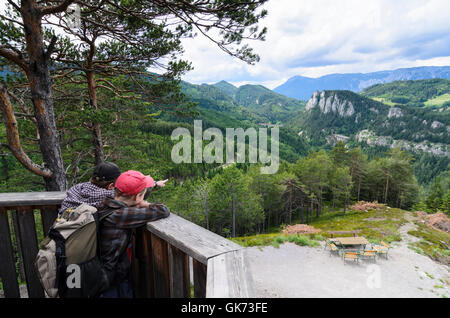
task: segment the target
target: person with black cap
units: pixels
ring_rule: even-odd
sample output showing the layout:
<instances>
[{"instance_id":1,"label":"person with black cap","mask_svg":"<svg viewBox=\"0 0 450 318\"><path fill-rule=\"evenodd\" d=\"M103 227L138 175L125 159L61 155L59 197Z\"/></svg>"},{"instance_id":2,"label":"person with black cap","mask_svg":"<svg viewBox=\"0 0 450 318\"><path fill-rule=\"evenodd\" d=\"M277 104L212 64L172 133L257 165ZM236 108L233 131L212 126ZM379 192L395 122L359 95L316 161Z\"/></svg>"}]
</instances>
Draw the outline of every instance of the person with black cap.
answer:
<instances>
[{"instance_id":1,"label":"person with black cap","mask_svg":"<svg viewBox=\"0 0 450 318\"><path fill-rule=\"evenodd\" d=\"M73 208L77 207L83 203L85 203L94 207L98 208L102 202L104 198L108 197L110 198L114 198L114 184L117 178L120 176L121 172L120 168L116 164L109 162L102 162L95 167L93 174L89 182L80 183L75 185L68 190L66 198L62 202L59 214L61 214L69 208Z\"/></svg>"}]
</instances>

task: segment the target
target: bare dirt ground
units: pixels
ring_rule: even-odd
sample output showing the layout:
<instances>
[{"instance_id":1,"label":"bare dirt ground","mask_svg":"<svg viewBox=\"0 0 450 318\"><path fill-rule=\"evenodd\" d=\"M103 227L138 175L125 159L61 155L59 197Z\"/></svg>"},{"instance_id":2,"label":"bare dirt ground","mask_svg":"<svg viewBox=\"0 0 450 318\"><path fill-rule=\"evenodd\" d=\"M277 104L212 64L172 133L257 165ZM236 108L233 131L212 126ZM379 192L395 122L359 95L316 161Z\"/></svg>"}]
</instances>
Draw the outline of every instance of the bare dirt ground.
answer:
<instances>
[{"instance_id":1,"label":"bare dirt ground","mask_svg":"<svg viewBox=\"0 0 450 318\"><path fill-rule=\"evenodd\" d=\"M279 249L270 246L266 247L252 247L247 250L255 284L257 297L284 297L288 298L317 297L331 298L335 297L390 298L438 298L450 296L450 270L448 266L437 263L426 256L420 255L407 247L408 243L418 239L406 233L416 225L408 223L399 228L403 238L401 242L394 243L389 251L388 258L379 257L375 263L371 260L360 261L359 265L351 261L343 261L338 255L332 255L322 247L315 248L298 246L292 243L281 244Z\"/></svg>"}]
</instances>

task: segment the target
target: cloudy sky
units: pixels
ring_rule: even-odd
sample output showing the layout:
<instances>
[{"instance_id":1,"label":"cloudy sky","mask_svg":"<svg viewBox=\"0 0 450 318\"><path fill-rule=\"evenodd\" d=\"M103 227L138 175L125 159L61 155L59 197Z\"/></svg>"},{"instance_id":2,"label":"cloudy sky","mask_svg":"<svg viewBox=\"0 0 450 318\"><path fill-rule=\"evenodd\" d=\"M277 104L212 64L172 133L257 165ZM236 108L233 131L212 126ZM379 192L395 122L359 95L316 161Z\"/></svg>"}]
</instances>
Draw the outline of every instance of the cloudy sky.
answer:
<instances>
[{"instance_id":1,"label":"cloudy sky","mask_svg":"<svg viewBox=\"0 0 450 318\"><path fill-rule=\"evenodd\" d=\"M269 88L274 88L293 76L319 77L331 73L362 73L406 67L437 65L435 66L450 65L450 0L444 0L294 0L269 0L265 7L268 11L268 15L259 25L269 28L265 42L248 42L260 56L261 61L253 66L230 57L216 46L200 36L194 39L188 39L184 41L185 53L184 57L192 62L194 69L185 75L182 79L194 83L214 83L224 79L238 86L247 83L264 85Z\"/></svg>"}]
</instances>

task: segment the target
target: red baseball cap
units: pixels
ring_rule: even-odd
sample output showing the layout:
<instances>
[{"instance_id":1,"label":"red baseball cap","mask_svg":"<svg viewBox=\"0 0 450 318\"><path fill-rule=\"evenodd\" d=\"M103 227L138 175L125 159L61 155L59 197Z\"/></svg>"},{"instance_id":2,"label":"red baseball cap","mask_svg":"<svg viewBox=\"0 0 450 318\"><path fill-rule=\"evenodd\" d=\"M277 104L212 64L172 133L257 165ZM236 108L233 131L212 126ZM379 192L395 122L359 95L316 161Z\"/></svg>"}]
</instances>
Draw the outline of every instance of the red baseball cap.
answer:
<instances>
[{"instance_id":1,"label":"red baseball cap","mask_svg":"<svg viewBox=\"0 0 450 318\"><path fill-rule=\"evenodd\" d=\"M121 174L116 181L115 186L119 191L125 194L131 195L135 195L140 193L144 189L150 187L155 187L155 181L149 176L147 176L138 171L130 170Z\"/></svg>"}]
</instances>

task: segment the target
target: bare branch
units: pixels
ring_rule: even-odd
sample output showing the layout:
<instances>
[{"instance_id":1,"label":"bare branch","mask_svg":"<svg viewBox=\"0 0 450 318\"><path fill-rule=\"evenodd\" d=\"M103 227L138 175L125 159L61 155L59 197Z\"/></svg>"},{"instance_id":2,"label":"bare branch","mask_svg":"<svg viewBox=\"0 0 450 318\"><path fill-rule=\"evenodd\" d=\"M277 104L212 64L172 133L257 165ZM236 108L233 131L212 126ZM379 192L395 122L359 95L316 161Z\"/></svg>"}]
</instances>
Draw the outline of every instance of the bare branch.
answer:
<instances>
[{"instance_id":1,"label":"bare branch","mask_svg":"<svg viewBox=\"0 0 450 318\"><path fill-rule=\"evenodd\" d=\"M45 54L46 59L48 60L53 52L54 51L57 40L57 36L54 35L51 40L49 45Z\"/></svg>"},{"instance_id":2,"label":"bare branch","mask_svg":"<svg viewBox=\"0 0 450 318\"><path fill-rule=\"evenodd\" d=\"M43 16L51 14L54 14L66 11L69 5L70 5L76 0L64 0L63 2L58 5L46 7L42 8L41 14Z\"/></svg>"},{"instance_id":3,"label":"bare branch","mask_svg":"<svg viewBox=\"0 0 450 318\"><path fill-rule=\"evenodd\" d=\"M34 173L40 176L49 178L53 175L50 170L35 163L29 158L22 148L19 136L18 127L13 108L10 101L6 88L1 82L0 85L0 106L3 116L4 121L6 128L6 135L8 142L8 147L12 153L16 158L25 168Z\"/></svg>"},{"instance_id":4,"label":"bare branch","mask_svg":"<svg viewBox=\"0 0 450 318\"><path fill-rule=\"evenodd\" d=\"M20 9L18 5L11 0L7 0L9 4L13 6L16 10L20 12Z\"/></svg>"},{"instance_id":5,"label":"bare branch","mask_svg":"<svg viewBox=\"0 0 450 318\"><path fill-rule=\"evenodd\" d=\"M0 56L2 56L8 60L15 63L17 65L26 73L26 74L28 78L29 72L29 68L27 63L23 57L17 52L16 52L9 47L5 46L7 45L3 45L1 46L0 47Z\"/></svg>"}]
</instances>

